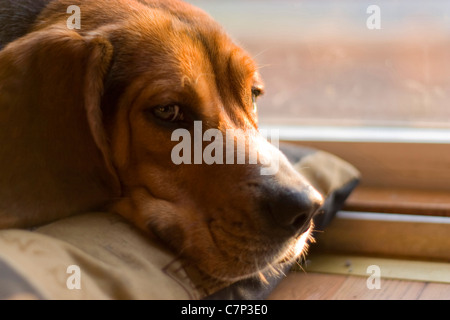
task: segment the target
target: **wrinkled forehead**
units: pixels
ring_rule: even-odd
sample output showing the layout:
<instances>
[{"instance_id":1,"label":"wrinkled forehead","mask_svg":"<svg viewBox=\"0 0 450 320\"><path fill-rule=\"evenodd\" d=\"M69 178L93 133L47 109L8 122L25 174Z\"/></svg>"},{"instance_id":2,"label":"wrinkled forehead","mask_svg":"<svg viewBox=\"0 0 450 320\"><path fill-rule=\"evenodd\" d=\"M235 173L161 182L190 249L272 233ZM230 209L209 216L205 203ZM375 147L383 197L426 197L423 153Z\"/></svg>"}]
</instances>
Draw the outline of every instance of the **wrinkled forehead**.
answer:
<instances>
[{"instance_id":1,"label":"wrinkled forehead","mask_svg":"<svg viewBox=\"0 0 450 320\"><path fill-rule=\"evenodd\" d=\"M211 20L204 24L193 23L189 21L181 20L171 14L163 13L152 19L134 19L126 29L129 35L120 32L115 36L123 42L117 46L121 52L118 55L117 73L120 73L120 69L126 70L126 77L134 73L133 78L144 77L153 84L159 84L167 90L176 90L189 89L216 94L224 105L247 105L251 100L251 88L253 83L259 80L256 65L247 53L235 44L223 30L216 23ZM147 28L141 28L144 22Z\"/></svg>"},{"instance_id":2,"label":"wrinkled forehead","mask_svg":"<svg viewBox=\"0 0 450 320\"><path fill-rule=\"evenodd\" d=\"M246 94L251 87L253 82L260 77L256 76L257 69L255 63L246 52L234 44L227 34L220 30L213 30L202 27L200 28L188 28L184 31L185 45L182 45L175 49L181 73L186 77L192 80L196 80L206 76L210 82L214 83L219 95L226 104L231 103L243 104L241 94Z\"/></svg>"},{"instance_id":3,"label":"wrinkled forehead","mask_svg":"<svg viewBox=\"0 0 450 320\"><path fill-rule=\"evenodd\" d=\"M118 55L119 59L125 60L129 63L135 62L134 71L139 72L150 64L155 68L176 68L185 75L196 78L200 72L211 71L218 77L228 76L240 83L253 76L256 71L256 66L247 53L237 46L233 42L222 28L212 19L207 20L203 23L193 20L182 19L168 12L157 10L139 14L135 14L128 20L126 24L115 30L112 41L117 43L116 48L121 51Z\"/></svg>"}]
</instances>

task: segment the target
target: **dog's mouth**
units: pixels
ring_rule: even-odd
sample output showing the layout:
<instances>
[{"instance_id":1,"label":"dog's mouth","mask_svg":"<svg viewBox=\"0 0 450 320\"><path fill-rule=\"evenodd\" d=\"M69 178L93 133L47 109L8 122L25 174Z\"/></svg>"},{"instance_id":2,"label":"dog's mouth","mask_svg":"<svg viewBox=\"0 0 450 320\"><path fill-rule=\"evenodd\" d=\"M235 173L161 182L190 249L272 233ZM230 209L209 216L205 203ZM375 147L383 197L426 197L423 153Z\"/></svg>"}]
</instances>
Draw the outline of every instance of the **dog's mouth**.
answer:
<instances>
[{"instance_id":1,"label":"dog's mouth","mask_svg":"<svg viewBox=\"0 0 450 320\"><path fill-rule=\"evenodd\" d=\"M285 250L280 250L280 257L273 260L273 262L268 263L266 267L249 276L256 275L263 283L268 283L267 276L275 277L279 277L281 275L285 275L286 267L291 268L295 263L303 269L300 264L302 259L305 259L308 250L309 244L314 242L314 239L312 235L313 225L305 232L294 238L290 243Z\"/></svg>"},{"instance_id":2,"label":"dog's mouth","mask_svg":"<svg viewBox=\"0 0 450 320\"><path fill-rule=\"evenodd\" d=\"M284 256L280 262L291 262L299 259L303 257L304 258L307 253L308 248L309 244L314 242L314 237L313 239L312 233L314 229L314 224L311 222L311 226L303 233L294 238L294 239L289 247L285 252Z\"/></svg>"},{"instance_id":3,"label":"dog's mouth","mask_svg":"<svg viewBox=\"0 0 450 320\"><path fill-rule=\"evenodd\" d=\"M267 266L255 272L264 282L266 279L264 274L268 274L272 276L278 276L284 272L286 265L291 265L296 262L300 265L300 260L305 258L308 250L309 244L315 242L312 234L314 226L311 222L311 226L304 232L295 237L288 241L287 245L281 247L279 254L274 257L272 261L267 261Z\"/></svg>"},{"instance_id":4,"label":"dog's mouth","mask_svg":"<svg viewBox=\"0 0 450 320\"><path fill-rule=\"evenodd\" d=\"M309 243L313 242L312 233L314 227L312 223L306 231L295 236L275 239L269 236L251 236L247 232L241 233L235 230L227 230L219 220L196 229L195 236L182 237L182 239L176 239L175 235L181 232L181 228L170 228L171 233L167 228L163 233L156 232L152 233L176 250L189 264L194 263L200 271L213 278L228 282L232 282L258 275L264 281L263 274L277 276L281 275L287 264L292 264L297 260L306 255ZM186 243L188 238L202 241ZM167 240L168 234L172 236Z\"/></svg>"},{"instance_id":5,"label":"dog's mouth","mask_svg":"<svg viewBox=\"0 0 450 320\"><path fill-rule=\"evenodd\" d=\"M277 276L283 273L287 265L292 264L297 260L305 257L306 255L309 243L313 242L312 232L314 228L312 221L311 224L307 230L295 236L284 238L262 237L253 239L230 233L224 234L225 231L209 230L216 252L209 255L208 261L204 259L198 262L198 267L212 277L228 281L235 281L254 276L259 276L264 280L263 274Z\"/></svg>"}]
</instances>

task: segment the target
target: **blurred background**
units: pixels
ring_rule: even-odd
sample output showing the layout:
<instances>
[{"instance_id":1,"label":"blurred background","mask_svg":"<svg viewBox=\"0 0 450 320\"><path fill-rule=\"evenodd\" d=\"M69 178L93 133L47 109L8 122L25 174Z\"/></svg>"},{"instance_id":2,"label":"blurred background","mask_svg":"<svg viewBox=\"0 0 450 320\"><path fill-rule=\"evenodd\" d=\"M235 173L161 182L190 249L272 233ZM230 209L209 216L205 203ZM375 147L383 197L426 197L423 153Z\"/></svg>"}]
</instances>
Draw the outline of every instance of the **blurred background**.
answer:
<instances>
[{"instance_id":1,"label":"blurred background","mask_svg":"<svg viewBox=\"0 0 450 320\"><path fill-rule=\"evenodd\" d=\"M259 102L260 124L409 127L420 128L450 128L450 1L402 1L266 0L188 0L193 4L205 10L224 26L234 40L248 51L258 63L266 86L266 94ZM380 29L369 29L367 25L374 22L374 12L367 13L368 7L375 4L379 7Z\"/></svg>"}]
</instances>

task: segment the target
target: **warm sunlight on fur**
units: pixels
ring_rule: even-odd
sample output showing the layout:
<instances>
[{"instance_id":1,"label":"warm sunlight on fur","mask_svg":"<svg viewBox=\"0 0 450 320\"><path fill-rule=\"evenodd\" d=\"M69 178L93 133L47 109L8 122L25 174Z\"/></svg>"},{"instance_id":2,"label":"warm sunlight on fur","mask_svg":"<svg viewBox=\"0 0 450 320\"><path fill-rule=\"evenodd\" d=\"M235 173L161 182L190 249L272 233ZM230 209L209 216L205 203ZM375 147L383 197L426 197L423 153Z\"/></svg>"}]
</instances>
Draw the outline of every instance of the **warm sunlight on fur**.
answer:
<instances>
[{"instance_id":1,"label":"warm sunlight on fur","mask_svg":"<svg viewBox=\"0 0 450 320\"><path fill-rule=\"evenodd\" d=\"M300 267L300 263L298 260L304 259L307 253L309 243L315 243L314 239L312 235L312 231L314 230L314 225L312 222L309 229L294 240L283 256L280 262L291 262L297 260L297 263ZM278 267L278 269L275 265L269 264L266 270L271 270L271 276L277 276L284 272ZM268 282L262 271L257 273L261 281L268 284Z\"/></svg>"},{"instance_id":2,"label":"warm sunlight on fur","mask_svg":"<svg viewBox=\"0 0 450 320\"><path fill-rule=\"evenodd\" d=\"M308 240L313 243L313 239L311 233L313 229L313 224L310 228L297 239L293 249L295 258L299 258L302 254L305 255L308 248Z\"/></svg>"},{"instance_id":3,"label":"warm sunlight on fur","mask_svg":"<svg viewBox=\"0 0 450 320\"><path fill-rule=\"evenodd\" d=\"M284 256L283 261L290 261L304 259L306 256L308 249L309 243L315 243L314 239L312 235L312 231L314 230L314 224L312 223L308 230L293 240L291 245Z\"/></svg>"}]
</instances>

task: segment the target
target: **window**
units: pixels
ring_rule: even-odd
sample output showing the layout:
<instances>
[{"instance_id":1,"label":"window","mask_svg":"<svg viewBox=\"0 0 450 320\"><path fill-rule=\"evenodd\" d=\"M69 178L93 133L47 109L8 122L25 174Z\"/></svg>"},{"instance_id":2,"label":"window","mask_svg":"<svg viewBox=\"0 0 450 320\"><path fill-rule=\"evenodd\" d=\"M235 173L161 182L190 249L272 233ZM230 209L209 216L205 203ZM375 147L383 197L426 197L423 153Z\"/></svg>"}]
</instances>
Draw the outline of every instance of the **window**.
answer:
<instances>
[{"instance_id":1,"label":"window","mask_svg":"<svg viewBox=\"0 0 450 320\"><path fill-rule=\"evenodd\" d=\"M450 109L448 105L450 94L450 3L445 1L392 1L288 0L230 1L192 0L191 2L203 8L224 26L234 39L250 52L260 64L262 74L267 85L267 95L260 103L262 121L268 123L304 125L435 127L450 128Z\"/></svg>"}]
</instances>

